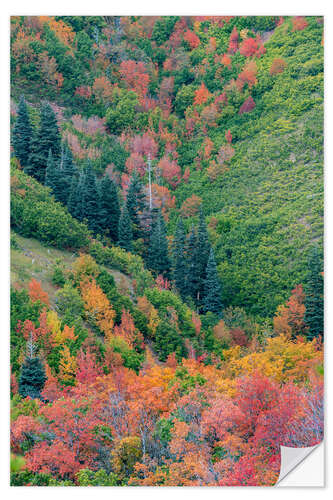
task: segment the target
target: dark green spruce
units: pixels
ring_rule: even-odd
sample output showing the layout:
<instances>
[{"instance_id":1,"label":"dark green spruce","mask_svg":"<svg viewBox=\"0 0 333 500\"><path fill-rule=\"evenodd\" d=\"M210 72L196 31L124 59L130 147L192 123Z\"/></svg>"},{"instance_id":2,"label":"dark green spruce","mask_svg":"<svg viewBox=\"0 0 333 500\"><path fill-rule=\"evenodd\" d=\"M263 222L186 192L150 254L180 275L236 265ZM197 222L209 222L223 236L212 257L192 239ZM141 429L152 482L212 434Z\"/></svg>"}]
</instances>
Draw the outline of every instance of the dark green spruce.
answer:
<instances>
[{"instance_id":1,"label":"dark green spruce","mask_svg":"<svg viewBox=\"0 0 333 500\"><path fill-rule=\"evenodd\" d=\"M196 252L198 280L199 281L198 288L198 302L202 304L202 300L204 293L205 284L206 276L206 270L210 253L211 246L210 245L205 218L203 214L202 207L200 211L199 221L197 233L197 239Z\"/></svg>"},{"instance_id":2,"label":"dark green spruce","mask_svg":"<svg viewBox=\"0 0 333 500\"><path fill-rule=\"evenodd\" d=\"M61 146L61 138L55 114L50 105L47 103L42 106L41 112L40 125L37 131L33 136L30 145L30 153L27 165L25 169L26 172L36 178L39 182L44 183L47 163L50 148L51 150L55 161L60 160Z\"/></svg>"},{"instance_id":3,"label":"dark green spruce","mask_svg":"<svg viewBox=\"0 0 333 500\"><path fill-rule=\"evenodd\" d=\"M96 234L100 231L99 221L100 203L100 194L95 173L93 171L90 161L86 168L85 176L84 181L85 182L84 189L85 203L83 208L84 210L84 218L86 218L88 222L88 226L91 231Z\"/></svg>"},{"instance_id":4,"label":"dark green spruce","mask_svg":"<svg viewBox=\"0 0 333 500\"><path fill-rule=\"evenodd\" d=\"M185 299L187 295L187 265L185 253L185 248L186 238L184 226L182 219L180 218L178 222L175 234L174 242L173 247L173 277L175 285L181 297Z\"/></svg>"},{"instance_id":5,"label":"dark green spruce","mask_svg":"<svg viewBox=\"0 0 333 500\"><path fill-rule=\"evenodd\" d=\"M131 222L128 211L126 203L124 203L120 217L119 221L118 236L118 245L128 251L132 251L132 242L133 236Z\"/></svg>"},{"instance_id":6,"label":"dark green spruce","mask_svg":"<svg viewBox=\"0 0 333 500\"><path fill-rule=\"evenodd\" d=\"M22 364L21 372L19 380L19 394L24 398L29 397L33 399L40 398L41 396L41 392L45 384L46 378L45 370L39 358L35 354L35 346L31 338L27 341L27 353L23 366Z\"/></svg>"},{"instance_id":7,"label":"dark green spruce","mask_svg":"<svg viewBox=\"0 0 333 500\"><path fill-rule=\"evenodd\" d=\"M168 252L168 244L166 236L166 230L163 216L160 212L157 219L152 228L150 239L149 251L148 258L148 264L151 269L158 275L162 275L164 277L169 278L170 274L170 262Z\"/></svg>"},{"instance_id":8,"label":"dark green spruce","mask_svg":"<svg viewBox=\"0 0 333 500\"><path fill-rule=\"evenodd\" d=\"M100 191L100 210L99 217L101 230L110 236L115 243L118 239L118 230L120 214L120 210L118 196L116 187L114 182L108 174L105 174L100 181L99 185Z\"/></svg>"},{"instance_id":9,"label":"dark green spruce","mask_svg":"<svg viewBox=\"0 0 333 500\"><path fill-rule=\"evenodd\" d=\"M222 310L221 287L220 281L218 276L216 264L213 249L211 249L207 265L206 272L206 278L204 284L203 311L205 313L210 311L216 314L221 314Z\"/></svg>"},{"instance_id":10,"label":"dark green spruce","mask_svg":"<svg viewBox=\"0 0 333 500\"><path fill-rule=\"evenodd\" d=\"M186 245L186 265L187 269L186 284L186 296L191 297L195 303L197 303L199 290L199 284L200 280L198 268L197 240L197 236L196 231L194 225L192 225L191 231L187 240Z\"/></svg>"},{"instance_id":11,"label":"dark green spruce","mask_svg":"<svg viewBox=\"0 0 333 500\"><path fill-rule=\"evenodd\" d=\"M76 167L73 161L72 153L67 144L64 144L62 149L60 161L59 166L59 182L57 195L57 199L66 205L68 201L70 193L72 179L76 172Z\"/></svg>"},{"instance_id":12,"label":"dark green spruce","mask_svg":"<svg viewBox=\"0 0 333 500\"><path fill-rule=\"evenodd\" d=\"M15 124L13 128L12 137L12 144L14 151L15 156L19 159L21 166L25 168L27 166L30 152L30 144L33 132L28 112L27 106L25 100L23 96L21 96L18 108L18 112Z\"/></svg>"},{"instance_id":13,"label":"dark green spruce","mask_svg":"<svg viewBox=\"0 0 333 500\"><path fill-rule=\"evenodd\" d=\"M45 176L45 185L51 188L53 194L55 195L56 199L58 199L59 181L59 168L56 161L54 159L51 148L50 150L49 148L49 153L47 162L47 166Z\"/></svg>"},{"instance_id":14,"label":"dark green spruce","mask_svg":"<svg viewBox=\"0 0 333 500\"><path fill-rule=\"evenodd\" d=\"M143 186L138 173L134 171L131 178L128 189L126 201L128 213L132 223L132 228L134 240L142 236L142 230L140 226L140 215L144 210L145 205L144 201L145 199L145 195L143 191Z\"/></svg>"}]
</instances>

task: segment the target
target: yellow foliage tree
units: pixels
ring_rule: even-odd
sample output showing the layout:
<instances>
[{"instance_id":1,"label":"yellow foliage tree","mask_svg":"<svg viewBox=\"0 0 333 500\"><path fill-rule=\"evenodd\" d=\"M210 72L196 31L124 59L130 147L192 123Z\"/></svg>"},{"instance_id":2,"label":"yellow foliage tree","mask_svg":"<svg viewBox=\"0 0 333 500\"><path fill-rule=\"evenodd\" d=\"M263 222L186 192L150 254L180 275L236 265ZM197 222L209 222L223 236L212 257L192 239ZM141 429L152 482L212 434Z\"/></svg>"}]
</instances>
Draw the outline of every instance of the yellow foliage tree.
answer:
<instances>
[{"instance_id":1,"label":"yellow foliage tree","mask_svg":"<svg viewBox=\"0 0 333 500\"><path fill-rule=\"evenodd\" d=\"M112 335L113 331L115 312L111 306L107 297L102 290L96 283L94 280L89 281L85 280L80 283L82 297L84 301L84 306L86 311L87 319L98 327L105 335L107 339Z\"/></svg>"},{"instance_id":2,"label":"yellow foliage tree","mask_svg":"<svg viewBox=\"0 0 333 500\"><path fill-rule=\"evenodd\" d=\"M70 354L70 351L67 345L64 345L61 359L59 365L60 369L60 373L61 379L65 382L73 384L75 380L76 375L76 371L77 365L75 357Z\"/></svg>"}]
</instances>

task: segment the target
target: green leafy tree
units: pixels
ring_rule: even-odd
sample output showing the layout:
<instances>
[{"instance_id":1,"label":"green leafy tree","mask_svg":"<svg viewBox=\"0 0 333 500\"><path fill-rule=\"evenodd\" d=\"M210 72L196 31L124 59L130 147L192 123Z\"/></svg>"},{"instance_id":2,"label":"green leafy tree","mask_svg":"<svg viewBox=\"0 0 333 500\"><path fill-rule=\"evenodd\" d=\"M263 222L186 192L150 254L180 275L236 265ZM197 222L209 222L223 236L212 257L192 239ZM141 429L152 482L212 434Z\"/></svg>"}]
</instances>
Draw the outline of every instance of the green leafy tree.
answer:
<instances>
[{"instance_id":1,"label":"green leafy tree","mask_svg":"<svg viewBox=\"0 0 333 500\"><path fill-rule=\"evenodd\" d=\"M104 175L99 184L100 192L100 212L99 216L101 229L109 234L112 240L116 242L118 239L118 228L119 224L120 212L119 201L117 191L114 181L107 175L108 174Z\"/></svg>"},{"instance_id":2,"label":"green leafy tree","mask_svg":"<svg viewBox=\"0 0 333 500\"><path fill-rule=\"evenodd\" d=\"M50 105L47 103L42 106L41 112L40 125L36 133L32 138L29 158L28 163L25 169L26 172L36 178L39 182L44 183L49 151L51 149L55 161L60 160L61 144L61 138L55 114Z\"/></svg>"},{"instance_id":3,"label":"green leafy tree","mask_svg":"<svg viewBox=\"0 0 333 500\"><path fill-rule=\"evenodd\" d=\"M304 321L308 328L307 336L310 339L324 334L324 292L322 259L318 247L315 246L311 248L308 256L307 269L307 274L304 287L305 295L305 305L306 309Z\"/></svg>"},{"instance_id":4,"label":"green leafy tree","mask_svg":"<svg viewBox=\"0 0 333 500\"><path fill-rule=\"evenodd\" d=\"M177 114L181 117L184 117L184 114L187 108L193 103L195 92L195 87L192 85L182 85L178 92L177 93L175 101L175 110Z\"/></svg>"},{"instance_id":5,"label":"green leafy tree","mask_svg":"<svg viewBox=\"0 0 333 500\"><path fill-rule=\"evenodd\" d=\"M106 113L106 122L111 133L114 134L119 134L125 129L129 127L135 127L136 123L135 122L137 115L138 97L134 92L122 90L117 97L115 95L115 100L116 104L109 107Z\"/></svg>"},{"instance_id":6,"label":"green leafy tree","mask_svg":"<svg viewBox=\"0 0 333 500\"><path fill-rule=\"evenodd\" d=\"M169 321L161 320L158 325L156 330L154 347L158 354L158 356L161 361L165 361L170 353L175 352L178 360L179 360L186 355L186 351L183 340L181 336L174 325L170 325Z\"/></svg>"},{"instance_id":7,"label":"green leafy tree","mask_svg":"<svg viewBox=\"0 0 333 500\"><path fill-rule=\"evenodd\" d=\"M133 235L132 231L131 222L128 211L126 203L124 203L119 221L118 236L118 245L128 251L132 251L132 243Z\"/></svg>"},{"instance_id":8,"label":"green leafy tree","mask_svg":"<svg viewBox=\"0 0 333 500\"><path fill-rule=\"evenodd\" d=\"M27 167L30 150L30 145L32 134L33 133L28 112L26 103L24 98L22 94L19 102L17 118L13 129L12 136L12 145L14 150L15 156L19 159L20 163L23 167Z\"/></svg>"},{"instance_id":9,"label":"green leafy tree","mask_svg":"<svg viewBox=\"0 0 333 500\"><path fill-rule=\"evenodd\" d=\"M210 311L216 314L220 314L222 310L221 287L220 281L218 276L216 264L213 249L211 249L207 265L206 272L206 278L204 284L203 311L206 312Z\"/></svg>"}]
</instances>

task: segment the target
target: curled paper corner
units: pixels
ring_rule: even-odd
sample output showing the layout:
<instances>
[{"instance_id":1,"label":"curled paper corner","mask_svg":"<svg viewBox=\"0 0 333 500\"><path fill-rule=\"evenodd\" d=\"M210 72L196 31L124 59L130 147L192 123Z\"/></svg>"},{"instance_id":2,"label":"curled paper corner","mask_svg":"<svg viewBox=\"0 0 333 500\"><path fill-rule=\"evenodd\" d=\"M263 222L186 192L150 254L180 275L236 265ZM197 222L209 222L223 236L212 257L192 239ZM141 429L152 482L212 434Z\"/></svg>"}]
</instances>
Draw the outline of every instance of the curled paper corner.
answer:
<instances>
[{"instance_id":1,"label":"curled paper corner","mask_svg":"<svg viewBox=\"0 0 333 500\"><path fill-rule=\"evenodd\" d=\"M280 472L279 477L276 483L276 486L302 486L302 484L292 484L288 481L287 483L283 480L316 449L321 448L321 453L316 464L312 464L316 467L316 465L322 469L317 471L319 479L313 486L324 486L324 464L323 460L324 452L323 442L311 447L297 448L288 447L281 445L280 447L281 459Z\"/></svg>"}]
</instances>

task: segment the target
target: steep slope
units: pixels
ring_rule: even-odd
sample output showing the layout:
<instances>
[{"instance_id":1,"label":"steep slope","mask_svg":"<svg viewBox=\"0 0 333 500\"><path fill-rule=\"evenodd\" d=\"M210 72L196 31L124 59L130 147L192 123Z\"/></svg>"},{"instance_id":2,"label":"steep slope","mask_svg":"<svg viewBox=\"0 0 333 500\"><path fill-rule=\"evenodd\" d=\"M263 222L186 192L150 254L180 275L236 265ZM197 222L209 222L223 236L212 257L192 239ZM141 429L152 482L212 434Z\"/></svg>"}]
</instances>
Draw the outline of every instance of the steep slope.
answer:
<instances>
[{"instance_id":1,"label":"steep slope","mask_svg":"<svg viewBox=\"0 0 333 500\"><path fill-rule=\"evenodd\" d=\"M223 295L226 303L246 307L254 313L265 316L271 314L286 297L289 290L304 278L304 263L309 246L314 243L322 244L323 214L323 72L321 37L321 27L313 20L310 29L292 34L287 24L278 27L265 45L266 53L258 62L257 84L251 92L257 107L249 113L228 118L225 124L231 131L235 153L226 172L212 183L203 171L193 172L188 183L180 186L177 190L178 204L194 193L202 198L210 222L212 239L216 246L216 254L224 290ZM286 67L282 74L270 75L269 70L275 58L284 59ZM218 145L220 129L215 129L208 134L214 143Z\"/></svg>"}]
</instances>

